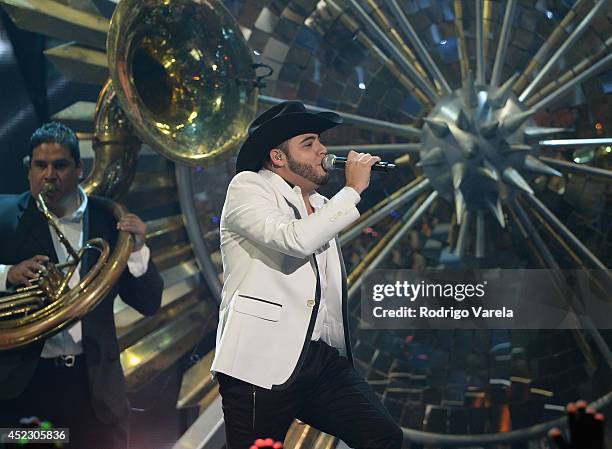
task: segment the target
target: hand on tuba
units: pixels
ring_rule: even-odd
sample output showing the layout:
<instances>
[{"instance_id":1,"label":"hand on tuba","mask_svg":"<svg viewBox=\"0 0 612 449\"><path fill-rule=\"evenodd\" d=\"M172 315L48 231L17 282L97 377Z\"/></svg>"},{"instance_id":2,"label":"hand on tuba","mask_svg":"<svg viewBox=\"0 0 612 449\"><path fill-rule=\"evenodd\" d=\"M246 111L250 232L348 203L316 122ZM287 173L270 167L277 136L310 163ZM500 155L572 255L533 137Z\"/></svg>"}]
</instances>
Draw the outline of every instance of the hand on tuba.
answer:
<instances>
[{"instance_id":1,"label":"hand on tuba","mask_svg":"<svg viewBox=\"0 0 612 449\"><path fill-rule=\"evenodd\" d=\"M11 267L7 274L7 281L12 286L16 286L29 283L30 281L38 278L42 272L46 270L45 264L49 261L49 257L42 255L37 255L29 259L23 261L18 264Z\"/></svg>"}]
</instances>

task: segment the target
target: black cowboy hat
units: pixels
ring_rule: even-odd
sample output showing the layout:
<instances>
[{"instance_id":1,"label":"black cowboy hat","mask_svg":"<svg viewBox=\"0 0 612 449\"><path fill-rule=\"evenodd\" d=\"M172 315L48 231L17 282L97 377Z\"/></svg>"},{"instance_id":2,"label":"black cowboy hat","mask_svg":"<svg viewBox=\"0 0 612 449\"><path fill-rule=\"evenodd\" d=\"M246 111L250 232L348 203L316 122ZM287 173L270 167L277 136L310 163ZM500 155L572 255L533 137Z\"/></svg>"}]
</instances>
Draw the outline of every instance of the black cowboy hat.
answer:
<instances>
[{"instance_id":1,"label":"black cowboy hat","mask_svg":"<svg viewBox=\"0 0 612 449\"><path fill-rule=\"evenodd\" d=\"M270 150L287 140L300 134L313 133L317 134L339 125L343 122L342 117L333 112L325 112L315 113L307 111L304 105L298 101L285 101L274 106L263 113L252 122L248 130L249 135L239 151L236 163L236 172L249 171L259 171Z\"/></svg>"}]
</instances>

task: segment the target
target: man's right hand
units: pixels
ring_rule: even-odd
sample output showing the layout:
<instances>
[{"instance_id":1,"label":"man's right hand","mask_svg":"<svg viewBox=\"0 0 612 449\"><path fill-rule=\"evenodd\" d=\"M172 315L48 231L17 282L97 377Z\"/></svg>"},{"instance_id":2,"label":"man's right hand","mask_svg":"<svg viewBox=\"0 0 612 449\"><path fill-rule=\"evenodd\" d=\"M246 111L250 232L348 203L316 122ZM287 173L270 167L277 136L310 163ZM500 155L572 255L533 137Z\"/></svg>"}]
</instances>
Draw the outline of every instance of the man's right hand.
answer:
<instances>
[{"instance_id":1,"label":"man's right hand","mask_svg":"<svg viewBox=\"0 0 612 449\"><path fill-rule=\"evenodd\" d=\"M558 449L605 449L605 430L604 415L589 407L585 400L580 400L575 403L571 402L566 406L567 415L569 427L569 441L565 439L559 428L554 428L549 431L548 435L556 444Z\"/></svg>"},{"instance_id":2,"label":"man's right hand","mask_svg":"<svg viewBox=\"0 0 612 449\"><path fill-rule=\"evenodd\" d=\"M354 189L360 194L369 186L371 173L371 167L378 162L380 162L381 158L377 156L373 156L368 153L358 153L352 150L347 154L347 161L345 167L346 186Z\"/></svg>"},{"instance_id":3,"label":"man's right hand","mask_svg":"<svg viewBox=\"0 0 612 449\"><path fill-rule=\"evenodd\" d=\"M14 286L25 284L30 280L39 276L38 272L46 270L43 264L49 261L49 257L42 255L37 255L29 259L23 261L18 264L11 267L7 274L7 283Z\"/></svg>"}]
</instances>

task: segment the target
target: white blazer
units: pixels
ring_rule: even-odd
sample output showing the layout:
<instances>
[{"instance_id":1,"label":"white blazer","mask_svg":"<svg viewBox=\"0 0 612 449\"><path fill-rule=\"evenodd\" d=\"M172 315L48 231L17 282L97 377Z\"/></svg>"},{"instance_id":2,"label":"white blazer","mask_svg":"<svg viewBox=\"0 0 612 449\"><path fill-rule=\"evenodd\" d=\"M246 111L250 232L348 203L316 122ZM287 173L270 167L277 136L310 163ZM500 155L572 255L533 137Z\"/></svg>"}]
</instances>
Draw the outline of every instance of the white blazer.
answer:
<instances>
[{"instance_id":1,"label":"white blazer","mask_svg":"<svg viewBox=\"0 0 612 449\"><path fill-rule=\"evenodd\" d=\"M258 173L247 171L239 173L230 183L220 221L221 251L225 277L220 308L215 357L211 369L267 389L283 389L290 385L300 368L308 348L315 323L321 294L319 276L314 252L328 243L329 261L339 258L339 264L329 263L326 271L328 287L325 299L329 318L331 343L352 361L348 331L346 279L342 257L336 238L336 234L360 216L356 206L361 197L353 188L345 187L329 200L321 197L326 203L312 215L307 214L302 196L275 173L262 168Z\"/></svg>"}]
</instances>

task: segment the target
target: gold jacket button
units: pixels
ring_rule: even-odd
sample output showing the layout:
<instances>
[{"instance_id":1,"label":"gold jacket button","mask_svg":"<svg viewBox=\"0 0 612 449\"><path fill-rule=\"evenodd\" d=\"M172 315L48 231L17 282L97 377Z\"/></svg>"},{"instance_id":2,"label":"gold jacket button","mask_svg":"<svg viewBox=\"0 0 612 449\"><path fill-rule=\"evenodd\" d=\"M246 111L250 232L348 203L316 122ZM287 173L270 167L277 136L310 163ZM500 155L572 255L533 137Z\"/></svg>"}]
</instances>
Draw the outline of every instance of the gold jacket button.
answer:
<instances>
[{"instance_id":1,"label":"gold jacket button","mask_svg":"<svg viewBox=\"0 0 612 449\"><path fill-rule=\"evenodd\" d=\"M308 299L306 303L308 307L313 308L315 304L316 303L314 299Z\"/></svg>"}]
</instances>

